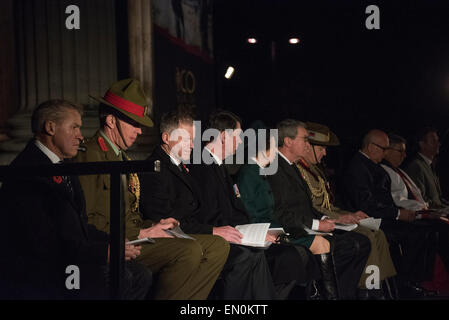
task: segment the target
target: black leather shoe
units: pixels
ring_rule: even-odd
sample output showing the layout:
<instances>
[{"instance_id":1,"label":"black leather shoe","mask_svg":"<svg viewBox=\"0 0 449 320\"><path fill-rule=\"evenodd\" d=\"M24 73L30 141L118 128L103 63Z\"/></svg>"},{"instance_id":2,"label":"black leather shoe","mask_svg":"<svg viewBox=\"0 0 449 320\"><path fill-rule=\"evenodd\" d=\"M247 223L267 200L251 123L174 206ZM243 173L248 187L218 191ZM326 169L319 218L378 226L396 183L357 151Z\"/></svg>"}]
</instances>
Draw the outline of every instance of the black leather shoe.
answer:
<instances>
[{"instance_id":1,"label":"black leather shoe","mask_svg":"<svg viewBox=\"0 0 449 320\"><path fill-rule=\"evenodd\" d=\"M427 290L418 285L419 284L408 282L410 283L407 283L402 287L400 291L401 291L400 297L403 298L421 298L432 297L437 295L437 292L433 291Z\"/></svg>"},{"instance_id":2,"label":"black leather shoe","mask_svg":"<svg viewBox=\"0 0 449 320\"><path fill-rule=\"evenodd\" d=\"M357 292L357 296L358 300L386 300L386 298L382 290L383 289L358 289Z\"/></svg>"}]
</instances>

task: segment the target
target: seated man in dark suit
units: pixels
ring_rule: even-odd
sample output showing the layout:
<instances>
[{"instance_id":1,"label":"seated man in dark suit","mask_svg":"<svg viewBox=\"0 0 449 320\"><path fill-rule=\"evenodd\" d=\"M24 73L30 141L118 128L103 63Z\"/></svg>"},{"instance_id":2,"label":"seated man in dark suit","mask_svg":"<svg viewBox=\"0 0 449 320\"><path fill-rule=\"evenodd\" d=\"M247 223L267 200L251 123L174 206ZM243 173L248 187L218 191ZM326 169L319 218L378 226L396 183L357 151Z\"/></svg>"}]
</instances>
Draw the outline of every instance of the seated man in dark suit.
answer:
<instances>
[{"instance_id":1,"label":"seated man in dark suit","mask_svg":"<svg viewBox=\"0 0 449 320\"><path fill-rule=\"evenodd\" d=\"M439 178L436 171L435 164L435 159L439 152L440 145L438 135L436 129L430 127L426 127L421 129L417 136L418 152L410 161L407 165L405 169L407 173L413 180L420 190L424 200L429 204L429 208L434 209L441 209L446 208L449 204L447 200L443 199L440 184ZM446 166L446 164L441 165Z\"/></svg>"},{"instance_id":2,"label":"seated man in dark suit","mask_svg":"<svg viewBox=\"0 0 449 320\"><path fill-rule=\"evenodd\" d=\"M344 177L344 185L345 199L350 210L361 210L370 216L383 219L380 227L384 232L390 245L397 244L390 248L395 265L398 272L399 284L402 289L402 297L409 295L421 294L425 292L416 284L420 281L428 280L432 275L434 256L433 242L429 241L434 234L428 228L416 225L412 223L415 219L416 212L396 206L391 195L391 178L379 163L384 159L385 152L389 147L389 140L387 134L379 130L372 130L364 137L361 150L355 154L349 165ZM397 252L399 247L401 253Z\"/></svg>"},{"instance_id":3,"label":"seated man in dark suit","mask_svg":"<svg viewBox=\"0 0 449 320\"><path fill-rule=\"evenodd\" d=\"M449 271L449 226L445 221L444 217L441 217L438 211L428 210L428 203L424 201L422 194L420 190L409 176L400 167L406 156L406 140L398 135L390 134L389 137L390 147L385 153L381 166L386 170L390 177L391 181L391 192L393 200L398 207L405 208L417 212L415 224L431 226L435 232L438 232L438 240L437 251L446 267L445 269Z\"/></svg>"},{"instance_id":4,"label":"seated man in dark suit","mask_svg":"<svg viewBox=\"0 0 449 320\"><path fill-rule=\"evenodd\" d=\"M6 214L3 216L1 236L6 238L2 243L2 275L9 278L8 284L0 284L0 292L4 298L17 299L108 298L106 288L106 274L109 257L109 240L107 235L88 223L85 208L85 199L77 176L64 176L42 177L30 176L30 177L6 180L1 190L1 202ZM32 117L32 129L35 136L10 165L15 167L35 165L37 171L39 165L48 165L60 163L65 159L74 157L83 138L80 131L82 108L75 104L62 100L50 100L39 105L34 111ZM151 271L143 266L134 262L127 265L125 272L125 286L122 298L145 298L151 283ZM66 268L71 265L78 266L80 286L78 290L70 290L66 286ZM125 256L127 260L136 258L140 253L140 247L125 246Z\"/></svg>"},{"instance_id":5,"label":"seated man in dark suit","mask_svg":"<svg viewBox=\"0 0 449 320\"><path fill-rule=\"evenodd\" d=\"M278 165L278 171L273 175L268 177L275 200L274 214L277 220L293 238L299 238L309 233L305 229L321 232L334 232L334 220L328 219L314 208L307 184L295 164L305 153L310 146L308 139L308 133L303 123L297 120L287 119L277 124L278 134L278 143L279 149L277 157ZM331 244L331 253L334 261L335 271L328 267L322 267L323 277L326 272L335 272L340 299L356 299L357 286L367 260L370 250L370 242L365 236L352 232L346 232L342 234L336 234L331 237L327 237Z\"/></svg>"},{"instance_id":6,"label":"seated man in dark suit","mask_svg":"<svg viewBox=\"0 0 449 320\"><path fill-rule=\"evenodd\" d=\"M262 251L233 245L240 242L242 235L233 226L237 224L247 223L246 216L240 217L245 212L235 212L233 205L228 198L228 187L225 181L215 175L214 169L204 165L199 165L185 166L189 161L193 145L194 129L192 116L178 112L172 112L162 117L160 128L162 144L153 153L147 161L160 161L161 171L159 175L141 175L141 209L145 218L154 219L160 219L169 216L176 218L180 223L181 228L188 233L200 233L217 235L231 243L230 252L222 273L222 280L218 283L223 284L222 291L217 293L224 299L274 299L274 289L267 265ZM227 148L226 155L232 154L236 150ZM226 128L235 128L234 124Z\"/></svg>"}]
</instances>

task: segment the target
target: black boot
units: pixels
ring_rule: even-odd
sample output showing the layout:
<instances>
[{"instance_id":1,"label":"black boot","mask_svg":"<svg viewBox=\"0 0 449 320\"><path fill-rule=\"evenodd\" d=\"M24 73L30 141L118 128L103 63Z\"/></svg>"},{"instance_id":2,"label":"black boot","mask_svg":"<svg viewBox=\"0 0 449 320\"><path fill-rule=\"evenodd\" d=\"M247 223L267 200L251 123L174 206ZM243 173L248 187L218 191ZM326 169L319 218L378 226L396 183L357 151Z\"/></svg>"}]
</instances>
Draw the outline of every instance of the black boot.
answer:
<instances>
[{"instance_id":1,"label":"black boot","mask_svg":"<svg viewBox=\"0 0 449 320\"><path fill-rule=\"evenodd\" d=\"M322 279L319 281L323 297L324 296L328 300L339 300L339 295L336 276L334 265L331 253L323 254L316 255L319 263L322 275Z\"/></svg>"},{"instance_id":2,"label":"black boot","mask_svg":"<svg viewBox=\"0 0 449 320\"><path fill-rule=\"evenodd\" d=\"M321 293L324 290L320 288L322 287L319 282L322 280L313 280L309 282L306 288L306 299L309 300L325 300L325 296L324 298Z\"/></svg>"},{"instance_id":3,"label":"black boot","mask_svg":"<svg viewBox=\"0 0 449 320\"><path fill-rule=\"evenodd\" d=\"M395 277L390 277L392 278L386 278L382 283L382 288L384 292L384 296L386 297L386 300L397 300L399 297L398 288Z\"/></svg>"}]
</instances>

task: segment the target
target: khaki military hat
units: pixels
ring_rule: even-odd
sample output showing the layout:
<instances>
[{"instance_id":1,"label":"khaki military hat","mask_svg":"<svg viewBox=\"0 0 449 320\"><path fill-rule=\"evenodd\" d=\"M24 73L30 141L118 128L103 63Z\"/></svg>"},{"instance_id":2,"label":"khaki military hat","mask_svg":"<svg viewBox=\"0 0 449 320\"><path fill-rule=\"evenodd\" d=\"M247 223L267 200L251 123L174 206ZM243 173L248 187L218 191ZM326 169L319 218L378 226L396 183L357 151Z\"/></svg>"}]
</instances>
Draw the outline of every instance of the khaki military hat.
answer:
<instances>
[{"instance_id":1,"label":"khaki military hat","mask_svg":"<svg viewBox=\"0 0 449 320\"><path fill-rule=\"evenodd\" d=\"M117 110L129 118L144 126L151 127L153 126L153 121L148 115L148 111L149 111L147 99L139 81L134 79L127 79L121 80L113 84L109 90L105 93L104 97L97 97L89 95L94 99Z\"/></svg>"},{"instance_id":2,"label":"khaki military hat","mask_svg":"<svg viewBox=\"0 0 449 320\"><path fill-rule=\"evenodd\" d=\"M306 122L306 128L309 133L308 139L310 144L314 145L331 146L336 146L340 144L338 137L326 126L321 124L310 122Z\"/></svg>"}]
</instances>

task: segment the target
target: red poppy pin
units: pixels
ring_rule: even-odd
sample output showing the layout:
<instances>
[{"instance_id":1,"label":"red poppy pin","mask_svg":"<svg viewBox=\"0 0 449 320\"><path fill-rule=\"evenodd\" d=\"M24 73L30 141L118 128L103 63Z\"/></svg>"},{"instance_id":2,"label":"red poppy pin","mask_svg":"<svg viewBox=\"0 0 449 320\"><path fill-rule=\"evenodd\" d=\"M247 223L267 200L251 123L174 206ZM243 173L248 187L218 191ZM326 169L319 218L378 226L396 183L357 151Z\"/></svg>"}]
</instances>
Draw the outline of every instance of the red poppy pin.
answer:
<instances>
[{"instance_id":1,"label":"red poppy pin","mask_svg":"<svg viewBox=\"0 0 449 320\"><path fill-rule=\"evenodd\" d=\"M108 150L108 149L104 140L102 137L98 137L98 143L102 151L107 152Z\"/></svg>"},{"instance_id":2,"label":"red poppy pin","mask_svg":"<svg viewBox=\"0 0 449 320\"><path fill-rule=\"evenodd\" d=\"M60 184L62 181L62 177L60 176L53 176L53 181L58 184Z\"/></svg>"}]
</instances>

